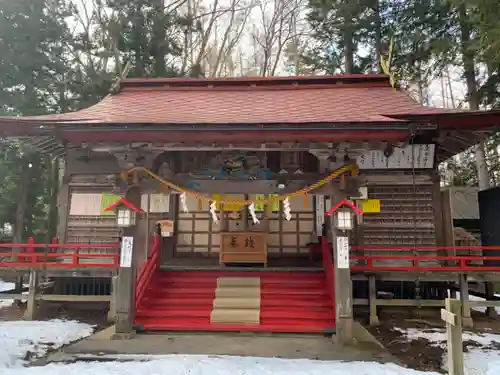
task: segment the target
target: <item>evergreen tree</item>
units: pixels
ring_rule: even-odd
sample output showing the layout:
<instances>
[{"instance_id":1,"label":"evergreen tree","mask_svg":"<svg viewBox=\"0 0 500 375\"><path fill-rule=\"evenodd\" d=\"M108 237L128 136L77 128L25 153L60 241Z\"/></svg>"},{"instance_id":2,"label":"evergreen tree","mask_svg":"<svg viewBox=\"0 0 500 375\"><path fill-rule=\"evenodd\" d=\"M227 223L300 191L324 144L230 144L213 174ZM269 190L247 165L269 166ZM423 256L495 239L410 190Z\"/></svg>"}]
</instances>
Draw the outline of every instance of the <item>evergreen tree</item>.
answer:
<instances>
[{"instance_id":1,"label":"evergreen tree","mask_svg":"<svg viewBox=\"0 0 500 375\"><path fill-rule=\"evenodd\" d=\"M61 86L65 83L58 80L68 69L63 59L66 52L69 31L64 19L68 15L66 6L62 1L18 0L18 1L0 1L0 48L2 55L0 62L0 113L5 114L35 115L59 111ZM14 226L14 237L16 241L25 240L26 236L37 231L43 231L49 209L50 178L47 174L47 165L46 158L28 149L24 149L14 142L4 142L0 162L0 167L5 182L2 186L2 198L0 202L0 225L9 224Z\"/></svg>"},{"instance_id":2,"label":"evergreen tree","mask_svg":"<svg viewBox=\"0 0 500 375\"><path fill-rule=\"evenodd\" d=\"M118 48L123 59L132 62L134 66L129 76L138 77L158 77L179 76L180 72L177 63L181 56L181 39L182 31L192 26L190 20L180 16L178 12L174 10L166 11L163 0L108 0L109 7L118 11L119 16L114 30ZM192 67L191 75L200 75L201 73L197 67Z\"/></svg>"}]
</instances>

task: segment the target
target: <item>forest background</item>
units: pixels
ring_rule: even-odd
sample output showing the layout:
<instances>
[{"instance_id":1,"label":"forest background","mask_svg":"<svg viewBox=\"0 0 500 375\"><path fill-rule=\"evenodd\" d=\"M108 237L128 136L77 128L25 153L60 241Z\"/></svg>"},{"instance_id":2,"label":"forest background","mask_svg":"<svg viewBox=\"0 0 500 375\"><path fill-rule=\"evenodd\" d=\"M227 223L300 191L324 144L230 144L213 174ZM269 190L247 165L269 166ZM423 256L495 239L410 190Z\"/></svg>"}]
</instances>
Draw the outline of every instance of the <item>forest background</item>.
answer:
<instances>
[{"instance_id":1,"label":"forest background","mask_svg":"<svg viewBox=\"0 0 500 375\"><path fill-rule=\"evenodd\" d=\"M382 72L381 56L387 59L392 48L389 70L400 86L422 104L448 108L490 109L500 106L500 0L15 0L0 0L0 115L29 115L65 112L87 107L102 100L127 64L131 66L128 77L165 77L180 76L203 77L234 76L312 75ZM57 200L61 159L33 153L16 143L3 140L0 144L0 175L4 177L0 189L0 239L23 243L28 235L36 234L46 241L57 232ZM441 165L443 184L487 188L500 184L500 136L494 136Z\"/></svg>"}]
</instances>

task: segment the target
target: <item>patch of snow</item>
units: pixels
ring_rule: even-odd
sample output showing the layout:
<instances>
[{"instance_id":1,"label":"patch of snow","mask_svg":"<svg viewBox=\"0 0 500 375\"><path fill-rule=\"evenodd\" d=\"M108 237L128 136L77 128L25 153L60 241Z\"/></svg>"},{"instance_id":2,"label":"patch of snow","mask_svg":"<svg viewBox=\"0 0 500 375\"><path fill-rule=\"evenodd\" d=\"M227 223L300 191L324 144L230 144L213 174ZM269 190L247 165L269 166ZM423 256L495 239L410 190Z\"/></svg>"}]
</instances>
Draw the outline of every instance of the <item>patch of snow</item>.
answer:
<instances>
[{"instance_id":1,"label":"patch of snow","mask_svg":"<svg viewBox=\"0 0 500 375\"><path fill-rule=\"evenodd\" d=\"M2 369L23 366L26 362L26 358L39 357L45 355L49 349L56 349L64 345L93 334L93 326L75 321L52 320L50 321L10 321L0 322L0 374Z\"/></svg>"},{"instance_id":2,"label":"patch of snow","mask_svg":"<svg viewBox=\"0 0 500 375\"><path fill-rule=\"evenodd\" d=\"M15 284L11 282L6 282L0 279L0 292L9 291L14 289L15 288Z\"/></svg>"},{"instance_id":3,"label":"patch of snow","mask_svg":"<svg viewBox=\"0 0 500 375\"><path fill-rule=\"evenodd\" d=\"M496 375L500 374L500 335L489 333L476 333L468 331L464 331L462 337L464 342L473 341L478 345L466 345L468 351L464 353L465 375ZM430 329L426 330L410 329L406 329L394 328L398 331L402 333L410 340L427 339L432 345L446 349L446 342L447 338L445 329ZM443 369L447 369L448 365L448 357L446 351L443 358Z\"/></svg>"},{"instance_id":4,"label":"patch of snow","mask_svg":"<svg viewBox=\"0 0 500 375\"><path fill-rule=\"evenodd\" d=\"M438 345L444 348L446 345L447 338L445 329L430 329L420 330L412 328L408 329L395 328L394 329L402 333L410 340L417 340L421 338L426 339L435 345ZM477 333L468 331L464 331L462 335L463 341L473 341L483 346L489 346L493 344L500 345L500 335L488 333Z\"/></svg>"},{"instance_id":5,"label":"patch of snow","mask_svg":"<svg viewBox=\"0 0 500 375\"><path fill-rule=\"evenodd\" d=\"M486 299L479 297L471 295L469 295L469 300L474 301L485 301ZM484 313L486 313L487 308L485 307L472 307L472 310ZM495 307L496 312L499 314L500 314L500 307Z\"/></svg>"},{"instance_id":6,"label":"patch of snow","mask_svg":"<svg viewBox=\"0 0 500 375\"><path fill-rule=\"evenodd\" d=\"M500 352L494 351L483 350L480 348L469 348L468 352L464 353L465 375L496 375L500 374ZM443 368L447 370L448 362L448 357L445 353L443 360Z\"/></svg>"},{"instance_id":7,"label":"patch of snow","mask_svg":"<svg viewBox=\"0 0 500 375\"><path fill-rule=\"evenodd\" d=\"M383 364L372 362L317 361L304 359L289 359L194 355L171 355L167 356L150 357L140 362L82 362L64 365L60 364L52 364L42 367L21 368L9 369L8 375L80 375L84 374L101 375L136 375L142 373L153 375L300 375L439 375L435 373L417 371L400 367L394 364Z\"/></svg>"},{"instance_id":8,"label":"patch of snow","mask_svg":"<svg viewBox=\"0 0 500 375\"><path fill-rule=\"evenodd\" d=\"M15 284L11 282L6 282L0 279L0 292L10 291L14 289L15 288ZM12 305L14 301L11 299L2 299L0 293L0 309L4 307L7 307Z\"/></svg>"},{"instance_id":9,"label":"patch of snow","mask_svg":"<svg viewBox=\"0 0 500 375\"><path fill-rule=\"evenodd\" d=\"M0 299L0 309L6 307L12 306L12 305L14 302L14 300L10 299Z\"/></svg>"},{"instance_id":10,"label":"patch of snow","mask_svg":"<svg viewBox=\"0 0 500 375\"><path fill-rule=\"evenodd\" d=\"M481 297L476 296L469 294L469 300L472 301L486 301L486 299ZM480 307L474 306L476 307L472 307L471 309L478 312L486 313L487 308L485 307ZM495 307L496 312L499 314L500 314L500 307ZM460 292L457 292L457 298L460 299Z\"/></svg>"}]
</instances>

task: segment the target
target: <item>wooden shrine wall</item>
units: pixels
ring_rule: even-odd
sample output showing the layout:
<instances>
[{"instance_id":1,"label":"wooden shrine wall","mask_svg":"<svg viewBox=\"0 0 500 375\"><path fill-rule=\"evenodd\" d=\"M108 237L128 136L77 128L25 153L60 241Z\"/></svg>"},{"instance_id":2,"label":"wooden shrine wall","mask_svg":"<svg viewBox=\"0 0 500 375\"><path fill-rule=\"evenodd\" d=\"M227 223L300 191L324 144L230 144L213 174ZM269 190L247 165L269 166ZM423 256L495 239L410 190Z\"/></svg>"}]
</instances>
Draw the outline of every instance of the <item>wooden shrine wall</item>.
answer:
<instances>
[{"instance_id":1,"label":"wooden shrine wall","mask_svg":"<svg viewBox=\"0 0 500 375\"><path fill-rule=\"evenodd\" d=\"M314 229L314 218L313 195L306 198L301 197L290 199L292 211L292 218L289 222L284 219L280 205L275 206L273 211L269 216L269 229L267 237L269 256L278 256L284 254L295 256L308 252L307 245L311 240ZM221 219L216 224L211 218L208 202L202 202L200 208L196 199L188 194L187 202L189 213L185 213L180 210L178 216L179 220L178 224L176 254L180 256L217 256L220 248ZM231 217L232 211L228 210L229 231L243 231L241 217ZM243 199L245 195L229 194L223 197ZM257 209L257 217L262 220L263 212ZM251 218L249 220L249 230L252 230ZM249 199L255 199L255 195L250 195ZM217 216L221 218L220 209Z\"/></svg>"},{"instance_id":2,"label":"wooden shrine wall","mask_svg":"<svg viewBox=\"0 0 500 375\"><path fill-rule=\"evenodd\" d=\"M120 230L117 225L115 214L111 212L105 213L104 209L120 197L112 193L112 188L105 175L72 175L70 182L70 191L69 212L66 231L66 243L75 244L115 244L119 242ZM152 235L157 221L163 218L169 207L168 196L164 196L167 201L159 203L150 196L149 203L147 194L143 194L141 204L141 208L149 214L142 213L137 216L141 237L135 240L144 245L140 247L139 261L146 260L147 251L152 245ZM89 251L102 252L102 248Z\"/></svg>"},{"instance_id":3,"label":"wooden shrine wall","mask_svg":"<svg viewBox=\"0 0 500 375\"><path fill-rule=\"evenodd\" d=\"M92 175L72 175L70 182L70 193L69 212L66 231L66 242L73 244L86 244L93 243L100 244L117 243L119 240L119 229L116 224L115 216L103 214L101 204L102 194L111 193L113 188L106 179L106 176Z\"/></svg>"},{"instance_id":4,"label":"wooden shrine wall","mask_svg":"<svg viewBox=\"0 0 500 375\"><path fill-rule=\"evenodd\" d=\"M381 213L368 213L363 216L360 233L362 237L358 241L365 245L414 247L423 246L437 246L437 228L436 224L437 212L440 206L436 200L436 186L430 181L429 172L425 171L417 172L415 186L412 182L411 172L395 171L375 171L369 173L394 178L394 183L368 185L368 193L369 199L380 199ZM375 261L376 264L407 265L408 261ZM379 255L402 255L401 251L387 252L375 252L371 251L364 254ZM437 252L425 252L426 255L437 255ZM422 262L422 265L431 263L435 265L435 262ZM403 255L412 255L412 252L407 252ZM397 183L398 179L406 182Z\"/></svg>"}]
</instances>

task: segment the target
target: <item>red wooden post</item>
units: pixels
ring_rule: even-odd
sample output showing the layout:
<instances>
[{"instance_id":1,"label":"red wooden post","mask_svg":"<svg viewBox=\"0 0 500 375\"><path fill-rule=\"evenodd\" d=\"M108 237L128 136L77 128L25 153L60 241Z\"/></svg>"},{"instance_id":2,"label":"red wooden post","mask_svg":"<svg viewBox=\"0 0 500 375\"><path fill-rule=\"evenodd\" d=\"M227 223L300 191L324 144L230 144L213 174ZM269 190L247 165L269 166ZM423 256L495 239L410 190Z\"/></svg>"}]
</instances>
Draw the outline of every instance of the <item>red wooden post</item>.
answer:
<instances>
[{"instance_id":1,"label":"red wooden post","mask_svg":"<svg viewBox=\"0 0 500 375\"><path fill-rule=\"evenodd\" d=\"M465 270L467 267L467 260L465 259L460 259L460 268L461 270Z\"/></svg>"},{"instance_id":2,"label":"red wooden post","mask_svg":"<svg viewBox=\"0 0 500 375\"><path fill-rule=\"evenodd\" d=\"M51 239L51 244L58 244L58 238L55 236L54 235ZM52 248L51 247L49 252L57 252L57 248L55 247Z\"/></svg>"},{"instance_id":3,"label":"red wooden post","mask_svg":"<svg viewBox=\"0 0 500 375\"><path fill-rule=\"evenodd\" d=\"M114 257L113 259L114 265L114 266L118 268L120 264L120 250L118 250L117 254L116 252Z\"/></svg>"},{"instance_id":4,"label":"red wooden post","mask_svg":"<svg viewBox=\"0 0 500 375\"><path fill-rule=\"evenodd\" d=\"M160 251L161 243L161 237L158 233L154 233L153 246L152 250L152 254L153 256L155 252L156 253Z\"/></svg>"},{"instance_id":5,"label":"red wooden post","mask_svg":"<svg viewBox=\"0 0 500 375\"><path fill-rule=\"evenodd\" d=\"M33 236L29 236L27 240L27 244L35 244L35 240ZM28 247L27 249L27 253L32 254L36 253L35 252L35 248L33 247ZM37 259L34 255L31 259L31 263L36 263L37 261Z\"/></svg>"},{"instance_id":6,"label":"red wooden post","mask_svg":"<svg viewBox=\"0 0 500 375\"><path fill-rule=\"evenodd\" d=\"M72 266L77 266L79 263L79 248L77 247L73 249L72 264Z\"/></svg>"},{"instance_id":7,"label":"red wooden post","mask_svg":"<svg viewBox=\"0 0 500 375\"><path fill-rule=\"evenodd\" d=\"M367 265L369 269L373 269L373 260L372 258L368 258L367 261Z\"/></svg>"}]
</instances>

